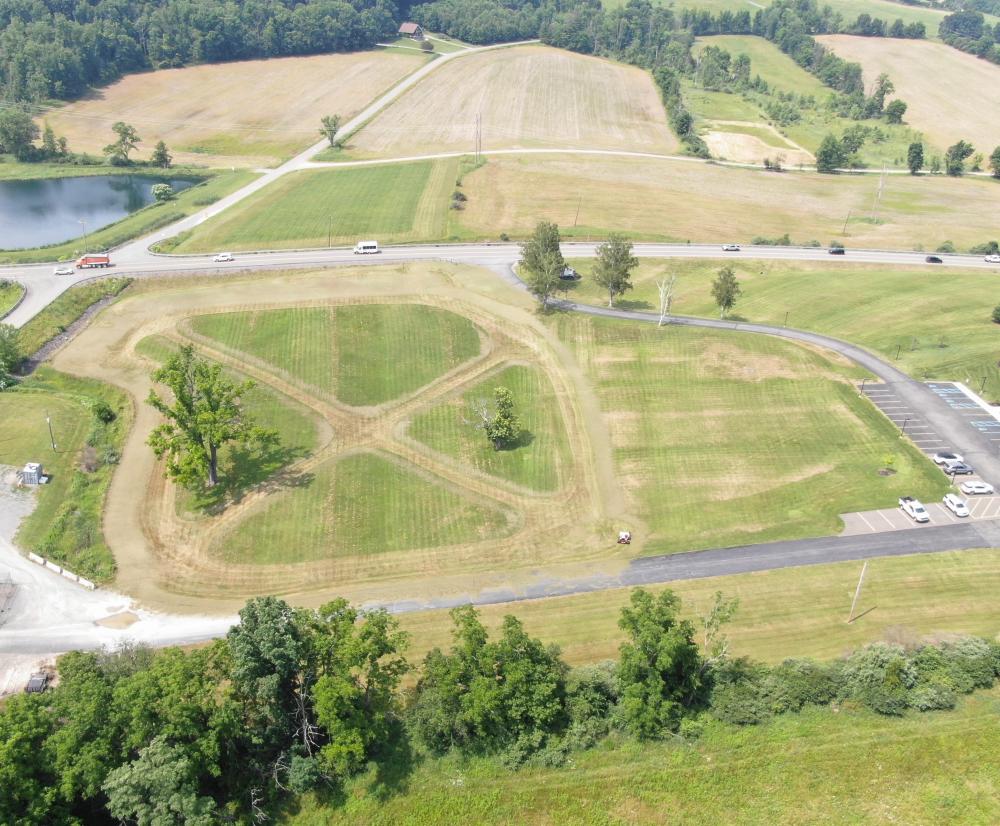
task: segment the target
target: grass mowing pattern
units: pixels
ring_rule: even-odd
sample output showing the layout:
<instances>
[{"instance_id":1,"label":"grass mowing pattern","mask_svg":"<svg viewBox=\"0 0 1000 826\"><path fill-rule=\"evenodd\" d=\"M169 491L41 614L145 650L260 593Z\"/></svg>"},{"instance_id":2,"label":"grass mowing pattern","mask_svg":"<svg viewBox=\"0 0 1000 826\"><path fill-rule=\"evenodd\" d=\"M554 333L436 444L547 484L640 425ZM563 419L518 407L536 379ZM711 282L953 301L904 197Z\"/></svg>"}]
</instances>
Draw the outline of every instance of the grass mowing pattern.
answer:
<instances>
[{"instance_id":1,"label":"grass mowing pattern","mask_svg":"<svg viewBox=\"0 0 1000 826\"><path fill-rule=\"evenodd\" d=\"M215 488L192 492L182 489L178 491L178 511L193 514L228 502L239 501L243 492L265 481L293 462L310 454L317 445L317 430L309 412L287 397L265 386L259 384L241 398L243 407L259 426L277 432L278 444L250 452L227 445L220 450L220 482ZM162 364L177 348L175 343L161 336L150 336L137 343L136 352ZM232 381L243 381L245 377L232 371L225 371Z\"/></svg>"},{"instance_id":2,"label":"grass mowing pattern","mask_svg":"<svg viewBox=\"0 0 1000 826\"><path fill-rule=\"evenodd\" d=\"M417 415L409 427L409 435L432 448L469 464L481 471L539 491L554 491L560 486L561 470L569 461L569 446L552 386L547 377L537 368L515 365L469 389L460 396ZM483 433L471 422L469 403L481 399L492 401L494 389L500 385L511 390L523 427L523 435L516 446L505 450L495 451Z\"/></svg>"},{"instance_id":3,"label":"grass mowing pattern","mask_svg":"<svg viewBox=\"0 0 1000 826\"><path fill-rule=\"evenodd\" d=\"M0 279L0 320L2 320L13 308L21 298L25 291L25 289L21 283Z\"/></svg>"},{"instance_id":4,"label":"grass mowing pattern","mask_svg":"<svg viewBox=\"0 0 1000 826\"><path fill-rule=\"evenodd\" d=\"M453 190L457 160L450 161L405 163L333 170L308 170L290 174L201 226L175 248L178 253L231 249L237 250L276 249L351 244L362 238L374 238L383 243L442 238L446 231L448 198Z\"/></svg>"},{"instance_id":5,"label":"grass mowing pattern","mask_svg":"<svg viewBox=\"0 0 1000 826\"><path fill-rule=\"evenodd\" d=\"M772 338L703 330L667 329L601 320L563 318L559 333L571 343L597 390L611 434L619 477L635 508L651 530L645 553L678 551L838 533L840 513L895 505L898 496L906 494L933 501L949 489L943 476L911 444L900 440L894 427L843 379L858 374L853 368L835 365L817 352ZM877 473L892 455L897 474L883 478Z\"/></svg>"},{"instance_id":6,"label":"grass mowing pattern","mask_svg":"<svg viewBox=\"0 0 1000 826\"><path fill-rule=\"evenodd\" d=\"M352 305L327 308L300 308L197 316L191 322L194 330L231 348L248 354L306 384L333 395L346 404L356 406L377 405L414 391L480 352L478 332L468 319L440 309L414 304L391 305Z\"/></svg>"},{"instance_id":7,"label":"grass mowing pattern","mask_svg":"<svg viewBox=\"0 0 1000 826\"><path fill-rule=\"evenodd\" d=\"M231 562L263 564L285 564L468 542L496 537L505 533L506 521L501 511L480 506L426 477L373 453L358 453L322 465L311 478L302 481L299 487L242 521L233 532L223 537L216 551Z\"/></svg>"},{"instance_id":8,"label":"grass mowing pattern","mask_svg":"<svg viewBox=\"0 0 1000 826\"><path fill-rule=\"evenodd\" d=\"M43 366L19 386L0 395L0 463L22 467L26 461L40 461L51 482L37 489L38 507L22 522L17 537L18 545L52 559L77 574L101 583L113 578L115 561L104 540L101 523L104 498L132 416L125 394L99 382L72 377ZM93 415L93 404L99 401L107 402L118 415L108 426L98 422ZM52 450L45 418L50 417L57 450ZM82 460L86 450L92 470L84 469Z\"/></svg>"},{"instance_id":9,"label":"grass mowing pattern","mask_svg":"<svg viewBox=\"0 0 1000 826\"><path fill-rule=\"evenodd\" d=\"M851 708L809 708L760 726L738 728L709 719L698 740L643 743L613 738L591 750L574 754L564 768L529 767L514 772L502 768L496 758L401 759L349 783L337 806L320 804L310 798L284 822L298 826L366 823L370 826L413 826L433 823L606 825L611 824L815 824L825 826L885 823L930 824L992 824L1000 807L1000 773L995 756L1000 746L1000 691L993 689L961 699L955 711L910 715L898 720ZM387 791L385 777L399 778Z\"/></svg>"}]
</instances>

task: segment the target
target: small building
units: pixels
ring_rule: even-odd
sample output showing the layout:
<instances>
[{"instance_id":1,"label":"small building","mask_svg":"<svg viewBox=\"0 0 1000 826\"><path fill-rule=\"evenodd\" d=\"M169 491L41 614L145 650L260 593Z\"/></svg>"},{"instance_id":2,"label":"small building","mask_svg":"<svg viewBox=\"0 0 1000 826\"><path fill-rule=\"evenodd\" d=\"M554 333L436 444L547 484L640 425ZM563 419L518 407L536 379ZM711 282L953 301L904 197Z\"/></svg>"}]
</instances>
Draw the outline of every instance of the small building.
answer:
<instances>
[{"instance_id":1,"label":"small building","mask_svg":"<svg viewBox=\"0 0 1000 826\"><path fill-rule=\"evenodd\" d=\"M41 484L42 470L42 464L35 462L28 462L24 467L21 473L21 483L24 485L37 485Z\"/></svg>"},{"instance_id":2,"label":"small building","mask_svg":"<svg viewBox=\"0 0 1000 826\"><path fill-rule=\"evenodd\" d=\"M45 691L48 685L49 677L45 672L36 672L31 675L25 688L25 693L41 693Z\"/></svg>"},{"instance_id":3,"label":"small building","mask_svg":"<svg viewBox=\"0 0 1000 826\"><path fill-rule=\"evenodd\" d=\"M421 41L425 39L424 31L420 25L414 22L405 22L400 25L398 32L400 36L408 37L414 40Z\"/></svg>"}]
</instances>

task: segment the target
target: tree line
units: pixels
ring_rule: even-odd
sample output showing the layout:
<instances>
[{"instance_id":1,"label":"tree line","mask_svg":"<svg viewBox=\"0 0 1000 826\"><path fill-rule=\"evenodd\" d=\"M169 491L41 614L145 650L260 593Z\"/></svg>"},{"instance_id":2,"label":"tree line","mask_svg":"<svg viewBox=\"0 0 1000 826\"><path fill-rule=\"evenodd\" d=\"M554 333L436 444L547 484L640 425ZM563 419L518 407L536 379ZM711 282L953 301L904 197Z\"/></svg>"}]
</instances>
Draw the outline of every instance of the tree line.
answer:
<instances>
[{"instance_id":1,"label":"tree line","mask_svg":"<svg viewBox=\"0 0 1000 826\"><path fill-rule=\"evenodd\" d=\"M203 648L153 650L129 645L113 651L69 653L58 660L58 684L46 693L11 697L0 711L0 821L23 824L207 824L264 822L296 796L310 791L334 806L353 776L370 771L385 786L407 775L417 762L451 752L488 757L513 770L526 765L560 766L612 733L640 741L674 737L695 741L710 717L735 725L761 724L776 716L834 702L892 715L954 707L960 695L992 686L1000 673L1000 644L969 636L910 648L878 642L831 663L792 658L772 667L732 653L724 630L738 606L718 593L700 616L688 618L674 592L636 589L620 614L621 643L617 660L571 669L556 647L530 635L516 616L508 615L492 635L472 605L453 609L451 647L431 650L415 668L406 659L408 636L384 609L363 613L339 599L316 609L297 609L272 596L249 600L225 638Z\"/></svg>"},{"instance_id":2,"label":"tree line","mask_svg":"<svg viewBox=\"0 0 1000 826\"><path fill-rule=\"evenodd\" d=\"M1000 23L992 26L986 22L982 12L970 8L946 16L939 25L939 37L948 45L996 64L1000 64ZM990 12L995 14L1000 13L1000 8L994 7Z\"/></svg>"},{"instance_id":3,"label":"tree line","mask_svg":"<svg viewBox=\"0 0 1000 826\"><path fill-rule=\"evenodd\" d=\"M396 31L398 10L392 0L251 0L239 3L223 0L101 0L72 4L51 0L0 0L0 96L7 101L37 101L79 98L89 86L109 83L128 73L200 63L365 49Z\"/></svg>"}]
</instances>

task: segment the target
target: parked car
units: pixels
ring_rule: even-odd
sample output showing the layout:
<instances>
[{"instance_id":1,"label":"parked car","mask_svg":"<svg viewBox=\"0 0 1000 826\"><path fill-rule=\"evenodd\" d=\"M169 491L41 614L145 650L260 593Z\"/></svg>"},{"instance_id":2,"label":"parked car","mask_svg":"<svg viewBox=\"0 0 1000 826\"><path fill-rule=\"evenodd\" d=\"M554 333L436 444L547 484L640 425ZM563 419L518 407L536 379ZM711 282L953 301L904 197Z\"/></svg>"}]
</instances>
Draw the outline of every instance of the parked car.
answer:
<instances>
[{"instance_id":1,"label":"parked car","mask_svg":"<svg viewBox=\"0 0 1000 826\"><path fill-rule=\"evenodd\" d=\"M73 275L75 271L73 267L68 265L65 265L54 268L53 274L57 276L62 276Z\"/></svg>"},{"instance_id":2,"label":"parked car","mask_svg":"<svg viewBox=\"0 0 1000 826\"><path fill-rule=\"evenodd\" d=\"M235 260L232 254L227 252L223 252L218 254L214 256L213 261L218 263L227 262L231 262Z\"/></svg>"},{"instance_id":3,"label":"parked car","mask_svg":"<svg viewBox=\"0 0 1000 826\"><path fill-rule=\"evenodd\" d=\"M925 523L930 521L930 517L922 503L912 497L901 497L899 500L899 507L916 522L921 523Z\"/></svg>"},{"instance_id":4,"label":"parked car","mask_svg":"<svg viewBox=\"0 0 1000 826\"><path fill-rule=\"evenodd\" d=\"M980 481L965 481L959 486L961 491L968 495L991 495L995 493L994 487L987 483Z\"/></svg>"},{"instance_id":5,"label":"parked car","mask_svg":"<svg viewBox=\"0 0 1000 826\"><path fill-rule=\"evenodd\" d=\"M961 461L952 461L944 463L941 467L946 474L951 476L960 475L971 475L975 470L969 465Z\"/></svg>"},{"instance_id":6,"label":"parked car","mask_svg":"<svg viewBox=\"0 0 1000 826\"><path fill-rule=\"evenodd\" d=\"M832 247L828 249L828 253L832 255L845 255L846 251L844 247Z\"/></svg>"},{"instance_id":7,"label":"parked car","mask_svg":"<svg viewBox=\"0 0 1000 826\"><path fill-rule=\"evenodd\" d=\"M988 263L1000 264L1000 255L989 255L984 258L984 261Z\"/></svg>"},{"instance_id":8,"label":"parked car","mask_svg":"<svg viewBox=\"0 0 1000 826\"><path fill-rule=\"evenodd\" d=\"M722 245L722 250L729 252L736 252L741 251L741 246L737 244L733 244L729 243L731 244L726 244Z\"/></svg>"},{"instance_id":9,"label":"parked car","mask_svg":"<svg viewBox=\"0 0 1000 826\"><path fill-rule=\"evenodd\" d=\"M950 452L938 452L932 455L932 462L941 465L950 462L964 462L964 456Z\"/></svg>"},{"instance_id":10,"label":"parked car","mask_svg":"<svg viewBox=\"0 0 1000 826\"><path fill-rule=\"evenodd\" d=\"M943 263L941 257L934 255L929 255L925 257L925 263L939 264Z\"/></svg>"},{"instance_id":11,"label":"parked car","mask_svg":"<svg viewBox=\"0 0 1000 826\"><path fill-rule=\"evenodd\" d=\"M969 510L966 502L955 494L950 493L943 496L943 504L956 516L961 517L965 517L969 516Z\"/></svg>"},{"instance_id":12,"label":"parked car","mask_svg":"<svg viewBox=\"0 0 1000 826\"><path fill-rule=\"evenodd\" d=\"M564 281L576 281L581 279L581 276L573 268L566 266L560 275L559 278Z\"/></svg>"}]
</instances>

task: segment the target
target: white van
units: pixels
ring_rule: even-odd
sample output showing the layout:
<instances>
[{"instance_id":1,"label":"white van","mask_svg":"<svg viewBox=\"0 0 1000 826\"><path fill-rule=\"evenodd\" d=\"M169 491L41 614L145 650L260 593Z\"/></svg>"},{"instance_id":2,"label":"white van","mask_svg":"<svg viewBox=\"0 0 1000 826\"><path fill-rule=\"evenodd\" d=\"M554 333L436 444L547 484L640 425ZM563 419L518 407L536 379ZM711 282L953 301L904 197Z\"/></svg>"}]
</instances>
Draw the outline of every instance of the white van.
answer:
<instances>
[{"instance_id":1,"label":"white van","mask_svg":"<svg viewBox=\"0 0 1000 826\"><path fill-rule=\"evenodd\" d=\"M354 248L354 254L376 254L380 252L378 242L373 240L358 241Z\"/></svg>"}]
</instances>

